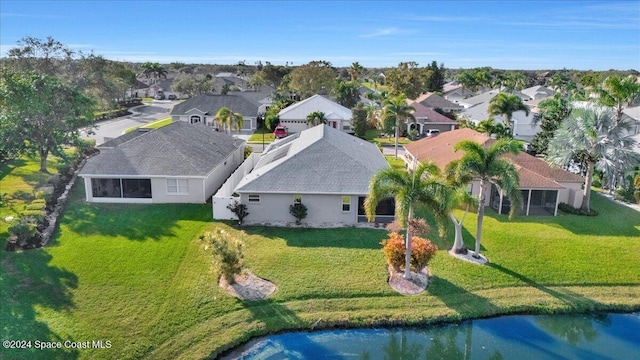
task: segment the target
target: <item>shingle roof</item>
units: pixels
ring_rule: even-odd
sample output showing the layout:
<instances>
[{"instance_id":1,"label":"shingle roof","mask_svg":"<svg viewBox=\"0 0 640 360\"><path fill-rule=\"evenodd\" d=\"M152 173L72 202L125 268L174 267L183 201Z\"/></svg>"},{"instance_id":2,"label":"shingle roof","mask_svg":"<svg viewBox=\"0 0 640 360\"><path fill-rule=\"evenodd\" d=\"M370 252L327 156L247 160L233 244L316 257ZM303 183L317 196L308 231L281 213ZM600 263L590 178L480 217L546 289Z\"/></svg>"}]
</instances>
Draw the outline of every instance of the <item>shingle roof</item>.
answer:
<instances>
[{"instance_id":1,"label":"shingle roof","mask_svg":"<svg viewBox=\"0 0 640 360\"><path fill-rule=\"evenodd\" d=\"M459 110L463 109L463 106L459 105L448 100L434 93L429 92L419 96L415 101L427 107L435 109L435 108Z\"/></svg>"},{"instance_id":2,"label":"shingle roof","mask_svg":"<svg viewBox=\"0 0 640 360\"><path fill-rule=\"evenodd\" d=\"M418 102L414 101L408 101L409 105L413 106L415 110L413 113L414 117L418 120L422 120L426 123L443 124L457 124L457 122L441 114L430 108L425 106Z\"/></svg>"},{"instance_id":3,"label":"shingle roof","mask_svg":"<svg viewBox=\"0 0 640 360\"><path fill-rule=\"evenodd\" d=\"M258 102L254 102L242 96L236 95L200 95L189 99L174 106L171 112L171 115L184 115L190 110L197 109L206 114L215 115L220 108L225 107L229 108L234 112L239 112L245 117L256 117L258 109L260 105Z\"/></svg>"},{"instance_id":4,"label":"shingle roof","mask_svg":"<svg viewBox=\"0 0 640 360\"><path fill-rule=\"evenodd\" d=\"M485 135L467 128L463 128L439 134L434 137L419 140L404 146L407 152L421 162L432 160L439 168L444 169L449 162L459 159L464 155L462 151L454 152L453 147L459 142L465 140L472 140L484 146L494 141ZM577 183L582 183L583 179L579 176L558 168L552 167L544 161L524 152L514 155L509 154L504 156L513 162L520 176L520 188L526 189L531 188L543 188L558 189L563 187L560 183L566 182Z\"/></svg>"},{"instance_id":5,"label":"shingle roof","mask_svg":"<svg viewBox=\"0 0 640 360\"><path fill-rule=\"evenodd\" d=\"M342 194L363 195L367 193L370 179L378 170L390 167L383 155L375 145L326 125L319 125L274 143L266 149L253 171L243 178L234 191L240 193L254 192L263 193L289 193Z\"/></svg>"},{"instance_id":6,"label":"shingle roof","mask_svg":"<svg viewBox=\"0 0 640 360\"><path fill-rule=\"evenodd\" d=\"M244 142L222 132L217 132L208 126L197 124L189 124L185 122L176 122L143 134L113 148L103 150L97 155L89 159L81 170L79 175L124 175L147 176L205 176L221 163L239 147L243 146Z\"/></svg>"},{"instance_id":7,"label":"shingle roof","mask_svg":"<svg viewBox=\"0 0 640 360\"><path fill-rule=\"evenodd\" d=\"M320 95L316 94L311 97L297 103L291 105L281 110L278 115L281 120L296 120L305 119L308 114L317 111L323 112L328 119L334 119L349 120L352 118L352 114L351 110Z\"/></svg>"}]
</instances>

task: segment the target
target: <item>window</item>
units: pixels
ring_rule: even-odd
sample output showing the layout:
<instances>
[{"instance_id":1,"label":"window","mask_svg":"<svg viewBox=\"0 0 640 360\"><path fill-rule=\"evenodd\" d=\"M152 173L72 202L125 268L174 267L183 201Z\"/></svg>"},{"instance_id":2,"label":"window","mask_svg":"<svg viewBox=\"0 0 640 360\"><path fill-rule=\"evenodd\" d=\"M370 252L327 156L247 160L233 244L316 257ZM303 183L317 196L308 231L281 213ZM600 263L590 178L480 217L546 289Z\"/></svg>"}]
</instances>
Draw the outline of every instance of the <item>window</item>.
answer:
<instances>
[{"instance_id":1,"label":"window","mask_svg":"<svg viewBox=\"0 0 640 360\"><path fill-rule=\"evenodd\" d=\"M343 125L343 131L349 131L351 130L351 126L349 125Z\"/></svg>"},{"instance_id":2,"label":"window","mask_svg":"<svg viewBox=\"0 0 640 360\"><path fill-rule=\"evenodd\" d=\"M202 122L202 118L198 115L194 115L190 116L190 123L193 124L200 123Z\"/></svg>"},{"instance_id":3,"label":"window","mask_svg":"<svg viewBox=\"0 0 640 360\"><path fill-rule=\"evenodd\" d=\"M260 203L260 195L258 194L248 194L248 202L253 203Z\"/></svg>"},{"instance_id":4,"label":"window","mask_svg":"<svg viewBox=\"0 0 640 360\"><path fill-rule=\"evenodd\" d=\"M294 195L293 198L293 204L301 204L302 202L302 196L300 195Z\"/></svg>"},{"instance_id":5,"label":"window","mask_svg":"<svg viewBox=\"0 0 640 360\"><path fill-rule=\"evenodd\" d=\"M473 194L473 185L472 183L468 183L466 188L466 192L471 195Z\"/></svg>"},{"instance_id":6,"label":"window","mask_svg":"<svg viewBox=\"0 0 640 360\"><path fill-rule=\"evenodd\" d=\"M342 211L345 212L350 212L351 202L351 197L349 196L342 196Z\"/></svg>"},{"instance_id":7,"label":"window","mask_svg":"<svg viewBox=\"0 0 640 360\"><path fill-rule=\"evenodd\" d=\"M170 194L179 194L184 195L188 194L188 179L167 179L167 193Z\"/></svg>"}]
</instances>

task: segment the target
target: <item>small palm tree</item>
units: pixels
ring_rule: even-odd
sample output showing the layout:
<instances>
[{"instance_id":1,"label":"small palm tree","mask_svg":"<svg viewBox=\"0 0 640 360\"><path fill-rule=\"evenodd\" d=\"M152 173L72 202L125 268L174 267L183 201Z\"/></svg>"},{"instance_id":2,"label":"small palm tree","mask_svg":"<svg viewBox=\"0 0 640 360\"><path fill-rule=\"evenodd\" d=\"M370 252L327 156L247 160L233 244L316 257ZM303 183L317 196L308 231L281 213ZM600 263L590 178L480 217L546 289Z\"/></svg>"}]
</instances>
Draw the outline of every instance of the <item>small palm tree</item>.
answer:
<instances>
[{"instance_id":1,"label":"small palm tree","mask_svg":"<svg viewBox=\"0 0 640 360\"><path fill-rule=\"evenodd\" d=\"M323 111L315 111L307 115L306 120L309 127L312 127L321 124L326 124L327 120Z\"/></svg>"},{"instance_id":2,"label":"small palm tree","mask_svg":"<svg viewBox=\"0 0 640 360\"><path fill-rule=\"evenodd\" d=\"M354 82L359 78L362 73L364 69L359 63L360 62L354 62L348 70L348 72L351 78L351 81Z\"/></svg>"},{"instance_id":3,"label":"small palm tree","mask_svg":"<svg viewBox=\"0 0 640 360\"><path fill-rule=\"evenodd\" d=\"M414 216L416 203L424 204L437 220L441 233L444 233L444 225L448 212L448 204L450 204L451 189L448 184L439 177L439 169L434 163L419 164L415 171L411 172L390 168L381 170L371 179L367 196L364 203L365 212L369 221L375 221L375 211L378 204L383 198L394 197L396 206L396 215L400 224L404 227ZM408 278L410 274L411 248L411 241L413 234L407 231L405 244L406 248L405 267L404 277Z\"/></svg>"},{"instance_id":4,"label":"small palm tree","mask_svg":"<svg viewBox=\"0 0 640 360\"><path fill-rule=\"evenodd\" d=\"M630 75L624 79L617 76L611 76L606 78L599 89L599 99L600 103L606 106L612 106L615 110L615 118L616 122L620 122L623 117L623 110L630 103L640 98L640 84L635 76Z\"/></svg>"},{"instance_id":5,"label":"small palm tree","mask_svg":"<svg viewBox=\"0 0 640 360\"><path fill-rule=\"evenodd\" d=\"M452 173L458 177L457 182L462 183L472 178L480 180L480 187L478 197L478 216L474 257L479 257L485 204L485 187L492 183L498 185L506 194L511 204L510 217L515 216L521 207L522 199L519 189L519 176L514 164L501 156L508 153L516 154L522 150L520 143L510 139L500 139L485 149L481 144L470 140L466 140L458 143L454 147L454 151L464 150L464 154L459 160L455 160L449 166L453 169Z\"/></svg>"},{"instance_id":6,"label":"small palm tree","mask_svg":"<svg viewBox=\"0 0 640 360\"><path fill-rule=\"evenodd\" d=\"M244 125L244 119L242 115L242 114L236 112L231 115L231 125L236 131L238 133L240 132Z\"/></svg>"},{"instance_id":7,"label":"small palm tree","mask_svg":"<svg viewBox=\"0 0 640 360\"><path fill-rule=\"evenodd\" d=\"M503 115L505 119L504 124L509 129L509 132L512 136L513 132L511 124L511 120L514 113L518 111L524 111L527 116L529 115L530 111L529 107L523 102L521 98L515 95L504 93L500 93L491 99L487 112L492 116Z\"/></svg>"},{"instance_id":8,"label":"small palm tree","mask_svg":"<svg viewBox=\"0 0 640 360\"><path fill-rule=\"evenodd\" d=\"M231 132L232 122L232 117L233 113L232 112L229 108L225 107L221 107L217 112L215 116L214 120L221 124L223 128L223 130L226 129L229 133Z\"/></svg>"},{"instance_id":9,"label":"small palm tree","mask_svg":"<svg viewBox=\"0 0 640 360\"><path fill-rule=\"evenodd\" d=\"M403 124L409 119L415 122L415 118L412 112L416 110L414 107L407 104L405 94L400 94L400 95L383 100L383 111L382 118L387 121L393 121L395 124L395 139L394 143L395 147L395 157L397 160L398 146L398 142L400 127Z\"/></svg>"},{"instance_id":10,"label":"small palm tree","mask_svg":"<svg viewBox=\"0 0 640 360\"><path fill-rule=\"evenodd\" d=\"M452 211L448 214L454 225L454 229L455 233L454 238L454 244L452 250L456 253L461 253L463 248L462 225L467 214L471 210L477 208L477 199L472 196L472 194L467 191L466 186L468 184L473 180L473 176L469 173L464 173L460 171L459 162L453 161L447 165L445 172L447 181L454 190L449 206L451 210L458 208L464 208L464 212L461 218L458 220Z\"/></svg>"}]
</instances>

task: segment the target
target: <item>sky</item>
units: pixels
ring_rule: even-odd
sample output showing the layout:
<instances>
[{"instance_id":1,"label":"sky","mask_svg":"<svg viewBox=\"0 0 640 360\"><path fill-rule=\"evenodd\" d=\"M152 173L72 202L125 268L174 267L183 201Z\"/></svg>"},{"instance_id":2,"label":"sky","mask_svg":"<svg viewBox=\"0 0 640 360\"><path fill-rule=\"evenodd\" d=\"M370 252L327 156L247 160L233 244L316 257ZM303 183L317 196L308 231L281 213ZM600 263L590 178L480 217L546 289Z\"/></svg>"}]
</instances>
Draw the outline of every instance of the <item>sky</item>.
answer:
<instances>
[{"instance_id":1,"label":"sky","mask_svg":"<svg viewBox=\"0 0 640 360\"><path fill-rule=\"evenodd\" d=\"M395 67L401 62L414 61L424 66L435 60L448 68L492 67L498 69L515 69L640 70L640 1L412 1L149 1L60 1L0 0L0 56L6 56L6 52L26 36L44 39L50 36L74 50L94 53L113 60L139 62L225 64L266 62L299 65L315 60L329 61L335 66L348 66L357 61L364 67Z\"/></svg>"}]
</instances>

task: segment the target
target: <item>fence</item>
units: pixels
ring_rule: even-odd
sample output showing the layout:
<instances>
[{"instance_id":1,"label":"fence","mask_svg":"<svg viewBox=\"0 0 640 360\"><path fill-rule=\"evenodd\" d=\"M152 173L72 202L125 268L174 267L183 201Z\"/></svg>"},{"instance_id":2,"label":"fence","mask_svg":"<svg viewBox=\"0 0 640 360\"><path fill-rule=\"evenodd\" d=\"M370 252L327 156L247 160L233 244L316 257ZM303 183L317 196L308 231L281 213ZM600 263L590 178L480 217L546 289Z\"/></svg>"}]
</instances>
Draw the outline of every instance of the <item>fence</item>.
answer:
<instances>
[{"instance_id":1,"label":"fence","mask_svg":"<svg viewBox=\"0 0 640 360\"><path fill-rule=\"evenodd\" d=\"M236 216L226 207L238 198L232 196L235 188L238 184L255 166L260 158L261 154L256 153L252 153L231 175L214 195L212 198L213 218L217 220L237 220Z\"/></svg>"}]
</instances>

